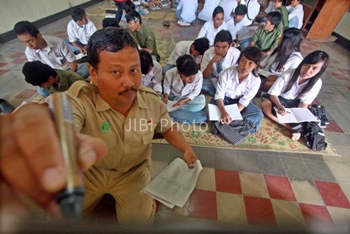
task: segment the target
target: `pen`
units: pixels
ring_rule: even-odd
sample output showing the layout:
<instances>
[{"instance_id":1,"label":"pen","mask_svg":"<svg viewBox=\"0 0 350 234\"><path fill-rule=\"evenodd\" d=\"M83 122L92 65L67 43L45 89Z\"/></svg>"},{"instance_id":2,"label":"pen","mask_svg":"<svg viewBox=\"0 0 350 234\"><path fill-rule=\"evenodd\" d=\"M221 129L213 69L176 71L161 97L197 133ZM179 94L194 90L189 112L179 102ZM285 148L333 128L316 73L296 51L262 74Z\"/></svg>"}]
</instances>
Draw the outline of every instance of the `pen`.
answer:
<instances>
[{"instance_id":1,"label":"pen","mask_svg":"<svg viewBox=\"0 0 350 234\"><path fill-rule=\"evenodd\" d=\"M56 200L60 207L62 216L65 218L80 218L81 214L84 195L83 178L82 172L78 165L78 143L76 138L73 120L69 98L66 93L56 93L51 96L50 108L52 112L57 134L58 134L59 138L65 165L67 169L67 181L66 188L58 193Z\"/></svg>"}]
</instances>

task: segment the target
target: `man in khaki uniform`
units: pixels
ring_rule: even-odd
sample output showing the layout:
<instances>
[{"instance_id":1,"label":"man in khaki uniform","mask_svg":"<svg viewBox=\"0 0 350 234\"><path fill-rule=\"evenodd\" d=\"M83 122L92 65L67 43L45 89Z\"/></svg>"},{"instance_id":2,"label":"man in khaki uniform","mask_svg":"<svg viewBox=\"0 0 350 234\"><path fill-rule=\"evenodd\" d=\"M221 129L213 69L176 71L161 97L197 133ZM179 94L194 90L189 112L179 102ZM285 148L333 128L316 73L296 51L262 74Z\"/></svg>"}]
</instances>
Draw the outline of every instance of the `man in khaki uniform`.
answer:
<instances>
[{"instance_id":1,"label":"man in khaki uniform","mask_svg":"<svg viewBox=\"0 0 350 234\"><path fill-rule=\"evenodd\" d=\"M166 140L184 154L184 159L189 167L193 167L196 160L196 155L170 120L166 107L155 93L151 89L140 87L142 78L139 55L136 44L131 36L125 30L113 28L106 28L96 32L91 38L88 45L88 57L89 69L93 84L88 84L84 82L75 82L68 92L72 102L72 106L76 127L79 132L102 139L108 144L109 150L107 157L96 164L89 170L84 173L86 193L83 209L84 215L93 210L103 196L108 193L116 199L116 210L119 223L124 224L136 223L141 224L151 224L154 218L155 208L154 200L146 194L140 192L151 180L150 173L151 153L152 147L151 142L155 131L162 134Z\"/></svg>"}]
</instances>

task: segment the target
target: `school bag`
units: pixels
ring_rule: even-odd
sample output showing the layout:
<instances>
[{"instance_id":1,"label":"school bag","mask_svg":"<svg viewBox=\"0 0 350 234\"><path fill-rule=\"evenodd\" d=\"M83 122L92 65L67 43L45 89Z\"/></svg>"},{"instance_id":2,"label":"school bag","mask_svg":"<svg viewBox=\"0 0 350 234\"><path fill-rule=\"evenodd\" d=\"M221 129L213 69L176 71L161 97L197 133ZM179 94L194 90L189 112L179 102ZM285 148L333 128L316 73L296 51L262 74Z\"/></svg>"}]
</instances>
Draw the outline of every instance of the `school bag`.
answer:
<instances>
[{"instance_id":1,"label":"school bag","mask_svg":"<svg viewBox=\"0 0 350 234\"><path fill-rule=\"evenodd\" d=\"M306 122L303 127L304 137L307 147L311 148L313 150L317 151L321 150L325 150L327 147L325 136L317 122Z\"/></svg>"},{"instance_id":2,"label":"school bag","mask_svg":"<svg viewBox=\"0 0 350 234\"><path fill-rule=\"evenodd\" d=\"M233 120L230 124L226 125L227 124L222 124L219 122L215 122L215 127L217 130L225 140L234 145L238 145L240 143L249 135L251 130L255 127L255 124L249 120L245 118L242 120Z\"/></svg>"}]
</instances>

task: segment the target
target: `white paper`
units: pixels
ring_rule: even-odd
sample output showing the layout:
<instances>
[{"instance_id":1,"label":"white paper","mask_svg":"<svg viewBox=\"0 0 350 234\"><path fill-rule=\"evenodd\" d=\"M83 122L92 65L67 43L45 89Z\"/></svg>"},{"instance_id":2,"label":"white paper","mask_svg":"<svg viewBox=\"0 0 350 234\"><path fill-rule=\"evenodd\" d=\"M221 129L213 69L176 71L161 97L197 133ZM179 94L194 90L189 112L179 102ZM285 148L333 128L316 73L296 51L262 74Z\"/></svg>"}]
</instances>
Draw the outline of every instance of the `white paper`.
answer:
<instances>
[{"instance_id":1,"label":"white paper","mask_svg":"<svg viewBox=\"0 0 350 234\"><path fill-rule=\"evenodd\" d=\"M176 107L172 106L178 102L179 101L171 101L169 100L167 104L167 106L168 112L172 112L179 109L181 107L178 106L174 106Z\"/></svg>"},{"instance_id":2,"label":"white paper","mask_svg":"<svg viewBox=\"0 0 350 234\"><path fill-rule=\"evenodd\" d=\"M226 105L225 108L226 110L233 120L241 120L243 119L236 103L231 105ZM212 104L208 104L209 116L209 120L212 121L219 121L221 117L221 114L219 109L216 105Z\"/></svg>"},{"instance_id":3,"label":"white paper","mask_svg":"<svg viewBox=\"0 0 350 234\"><path fill-rule=\"evenodd\" d=\"M311 122L319 122L319 120L312 114L308 108L285 108L285 109L287 112L288 113L283 116L279 114L278 115L278 111L277 107L274 107L276 112L279 123L292 123Z\"/></svg>"},{"instance_id":4,"label":"white paper","mask_svg":"<svg viewBox=\"0 0 350 234\"><path fill-rule=\"evenodd\" d=\"M258 74L259 74L266 77L266 78L271 75L275 75L274 74L264 70L260 69L258 70Z\"/></svg>"},{"instance_id":5,"label":"white paper","mask_svg":"<svg viewBox=\"0 0 350 234\"><path fill-rule=\"evenodd\" d=\"M154 180L141 191L151 196L163 204L171 208L175 206L183 207L186 202L193 191L197 181L200 172L203 168L199 160L197 160L195 165L193 169L189 169L185 161L179 158L177 158L167 166Z\"/></svg>"}]
</instances>

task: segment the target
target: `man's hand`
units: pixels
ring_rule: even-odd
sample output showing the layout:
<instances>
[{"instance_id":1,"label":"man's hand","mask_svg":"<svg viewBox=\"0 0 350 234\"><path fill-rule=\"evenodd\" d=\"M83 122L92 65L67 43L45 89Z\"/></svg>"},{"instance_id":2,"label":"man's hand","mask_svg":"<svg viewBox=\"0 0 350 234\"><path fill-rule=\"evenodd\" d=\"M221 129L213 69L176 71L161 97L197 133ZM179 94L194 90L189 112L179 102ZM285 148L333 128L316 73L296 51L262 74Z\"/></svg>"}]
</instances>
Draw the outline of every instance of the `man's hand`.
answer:
<instances>
[{"instance_id":1,"label":"man's hand","mask_svg":"<svg viewBox=\"0 0 350 234\"><path fill-rule=\"evenodd\" d=\"M191 147L189 150L185 151L183 156L184 158L184 160L187 164L189 168L193 168L195 165L197 158L193 150L192 149Z\"/></svg>"},{"instance_id":2,"label":"man's hand","mask_svg":"<svg viewBox=\"0 0 350 234\"><path fill-rule=\"evenodd\" d=\"M211 61L212 65L214 63L216 63L220 62L223 58L222 56L216 55L211 59L210 63Z\"/></svg>"}]
</instances>

